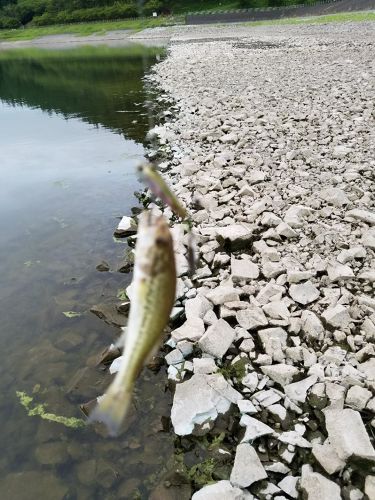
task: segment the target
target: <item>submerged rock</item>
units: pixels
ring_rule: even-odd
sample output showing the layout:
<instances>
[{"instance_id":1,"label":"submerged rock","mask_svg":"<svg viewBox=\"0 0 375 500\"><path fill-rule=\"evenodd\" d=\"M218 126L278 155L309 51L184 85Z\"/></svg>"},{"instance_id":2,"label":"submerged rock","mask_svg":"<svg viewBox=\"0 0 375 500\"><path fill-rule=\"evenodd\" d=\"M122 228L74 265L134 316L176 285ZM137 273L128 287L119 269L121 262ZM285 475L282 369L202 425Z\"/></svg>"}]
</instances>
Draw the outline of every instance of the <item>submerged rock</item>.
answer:
<instances>
[{"instance_id":1,"label":"submerged rock","mask_svg":"<svg viewBox=\"0 0 375 500\"><path fill-rule=\"evenodd\" d=\"M11 473L3 477L0 483L0 498L6 500L42 500L63 500L68 492L68 485L64 483L51 472L25 471L26 472Z\"/></svg>"}]
</instances>

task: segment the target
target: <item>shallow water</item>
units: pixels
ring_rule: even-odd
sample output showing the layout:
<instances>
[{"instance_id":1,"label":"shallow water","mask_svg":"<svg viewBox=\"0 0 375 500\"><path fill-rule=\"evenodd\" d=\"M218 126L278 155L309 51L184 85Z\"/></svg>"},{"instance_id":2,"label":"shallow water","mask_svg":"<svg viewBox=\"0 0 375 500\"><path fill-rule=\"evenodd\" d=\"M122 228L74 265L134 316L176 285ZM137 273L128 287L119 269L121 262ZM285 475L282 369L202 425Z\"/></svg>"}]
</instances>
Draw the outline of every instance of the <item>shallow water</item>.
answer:
<instances>
[{"instance_id":1,"label":"shallow water","mask_svg":"<svg viewBox=\"0 0 375 500\"><path fill-rule=\"evenodd\" d=\"M165 376L163 369L157 374L145 369L137 384L134 408L119 439L107 439L99 428L72 429L28 415L14 393L21 390L34 396L36 403L48 403L47 411L60 415L81 417L78 405L101 394L110 380L96 364L96 355L118 335L118 328L105 323L91 313L90 308L97 304L118 302L117 294L129 284L130 276L116 272L127 248L126 243L113 240L113 232L119 216L130 213L137 201L133 193L140 188L134 168L144 155L143 141L149 125L145 90L141 78L162 53L162 49L93 47L59 51L16 51L0 54L0 345L1 352L0 385L0 449L0 499L31 500L149 498L149 493L161 479L173 454L173 436L162 431L161 416L169 414L170 394L164 390ZM98 272L95 267L103 259L110 263L111 272ZM80 316L69 318L62 313L76 311Z\"/></svg>"}]
</instances>

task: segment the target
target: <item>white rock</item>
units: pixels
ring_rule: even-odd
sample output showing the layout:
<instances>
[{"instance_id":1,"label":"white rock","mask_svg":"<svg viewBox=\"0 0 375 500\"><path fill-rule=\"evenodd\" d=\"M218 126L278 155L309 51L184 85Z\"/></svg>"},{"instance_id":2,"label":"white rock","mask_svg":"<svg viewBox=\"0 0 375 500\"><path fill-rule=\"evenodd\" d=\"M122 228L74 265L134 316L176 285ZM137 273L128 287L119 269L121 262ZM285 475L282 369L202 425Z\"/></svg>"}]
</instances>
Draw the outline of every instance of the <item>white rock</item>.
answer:
<instances>
[{"instance_id":1,"label":"white rock","mask_svg":"<svg viewBox=\"0 0 375 500\"><path fill-rule=\"evenodd\" d=\"M270 465L265 465L265 469L266 471L275 473L282 474L284 475L289 473L290 472L290 468L285 465L284 463L280 462L276 462Z\"/></svg>"},{"instance_id":2,"label":"white rock","mask_svg":"<svg viewBox=\"0 0 375 500\"><path fill-rule=\"evenodd\" d=\"M256 419L246 414L242 414L240 421L240 426L246 427L245 433L241 443L245 443L256 439L262 436L270 434L274 434L273 429L259 420Z\"/></svg>"},{"instance_id":3,"label":"white rock","mask_svg":"<svg viewBox=\"0 0 375 500\"><path fill-rule=\"evenodd\" d=\"M283 264L279 262L272 262L268 260L266 260L262 262L262 273L265 277L269 279L277 277L285 272L285 269Z\"/></svg>"},{"instance_id":4,"label":"white rock","mask_svg":"<svg viewBox=\"0 0 375 500\"><path fill-rule=\"evenodd\" d=\"M286 476L285 478L278 483L278 487L292 498L298 498L297 484L300 478L298 477L290 476Z\"/></svg>"},{"instance_id":5,"label":"white rock","mask_svg":"<svg viewBox=\"0 0 375 500\"><path fill-rule=\"evenodd\" d=\"M298 238L298 233L293 229L285 222L281 222L276 228L276 231L279 236L282 236L288 239L294 238Z\"/></svg>"},{"instance_id":6,"label":"white rock","mask_svg":"<svg viewBox=\"0 0 375 500\"><path fill-rule=\"evenodd\" d=\"M253 496L247 491L236 487L232 485L230 481L223 480L216 483L205 486L194 494L193 493L192 500L253 500Z\"/></svg>"},{"instance_id":7,"label":"white rock","mask_svg":"<svg viewBox=\"0 0 375 500\"><path fill-rule=\"evenodd\" d=\"M251 304L250 303L247 309L237 311L236 316L237 321L239 325L243 328L247 330L251 330L256 329L261 326L265 326L268 325L268 321L264 313L261 308Z\"/></svg>"},{"instance_id":8,"label":"white rock","mask_svg":"<svg viewBox=\"0 0 375 500\"><path fill-rule=\"evenodd\" d=\"M254 232L255 226L248 224L242 223L244 224L236 224L223 227L216 228L216 236L219 242L224 243L228 241L233 249L240 248L245 245L251 242Z\"/></svg>"},{"instance_id":9,"label":"white rock","mask_svg":"<svg viewBox=\"0 0 375 500\"><path fill-rule=\"evenodd\" d=\"M264 349L266 353L270 356L276 361L282 361L285 357L283 354L283 350L286 346L287 340L287 334L285 330L280 327L274 328L269 328L258 331L258 334L262 343Z\"/></svg>"},{"instance_id":10,"label":"white rock","mask_svg":"<svg viewBox=\"0 0 375 500\"><path fill-rule=\"evenodd\" d=\"M334 474L344 468L346 464L346 462L340 458L333 447L327 439L324 444L314 443L312 449L312 453L315 458L326 471L329 474Z\"/></svg>"},{"instance_id":11,"label":"white rock","mask_svg":"<svg viewBox=\"0 0 375 500\"><path fill-rule=\"evenodd\" d=\"M289 431L281 433L278 437L278 440L285 444L290 444L290 445L299 447L304 448L310 448L312 447L311 443L301 436L298 432L294 431Z\"/></svg>"},{"instance_id":12,"label":"white rock","mask_svg":"<svg viewBox=\"0 0 375 500\"><path fill-rule=\"evenodd\" d=\"M256 390L259 381L258 376L256 372L250 372L242 379L241 383L251 391L249 392L253 392Z\"/></svg>"},{"instance_id":13,"label":"white rock","mask_svg":"<svg viewBox=\"0 0 375 500\"><path fill-rule=\"evenodd\" d=\"M363 235L362 236L362 244L366 247L375 250L375 228L371 228L368 230L364 231Z\"/></svg>"},{"instance_id":14,"label":"white rock","mask_svg":"<svg viewBox=\"0 0 375 500\"><path fill-rule=\"evenodd\" d=\"M302 466L302 474L300 484L301 489L306 495L306 500L342 500L340 488L335 482L329 480L322 475L313 471L312 467L306 464Z\"/></svg>"},{"instance_id":15,"label":"white rock","mask_svg":"<svg viewBox=\"0 0 375 500\"><path fill-rule=\"evenodd\" d=\"M268 477L267 473L264 468L254 448L249 443L242 443L237 446L235 458L233 467L230 478L231 483L235 486L243 487L244 488L249 486L258 481L260 481Z\"/></svg>"},{"instance_id":16,"label":"white rock","mask_svg":"<svg viewBox=\"0 0 375 500\"><path fill-rule=\"evenodd\" d=\"M370 225L375 225L375 212L371 212L366 210L360 209L354 209L352 210L351 210L346 213L346 217L364 222Z\"/></svg>"},{"instance_id":17,"label":"white rock","mask_svg":"<svg viewBox=\"0 0 375 500\"><path fill-rule=\"evenodd\" d=\"M267 406L267 410L275 417L277 417L282 423L287 417L287 412L285 408L280 404L276 403L278 404L274 404Z\"/></svg>"},{"instance_id":18,"label":"white rock","mask_svg":"<svg viewBox=\"0 0 375 500\"><path fill-rule=\"evenodd\" d=\"M304 271L292 270L287 272L287 279L290 284L297 283L308 280L314 276L314 273L311 271Z\"/></svg>"},{"instance_id":19,"label":"white rock","mask_svg":"<svg viewBox=\"0 0 375 500\"><path fill-rule=\"evenodd\" d=\"M356 259L363 259L366 257L367 253L364 247L362 246L354 246L356 247L352 247L347 250L342 250L337 257L337 261L342 264L345 264Z\"/></svg>"},{"instance_id":20,"label":"white rock","mask_svg":"<svg viewBox=\"0 0 375 500\"><path fill-rule=\"evenodd\" d=\"M284 389L285 393L292 402L299 403L305 403L307 396L307 392L317 381L317 375L312 375L302 380L285 386Z\"/></svg>"},{"instance_id":21,"label":"white rock","mask_svg":"<svg viewBox=\"0 0 375 500\"><path fill-rule=\"evenodd\" d=\"M367 361L359 365L358 368L362 373L364 373L367 379L372 381L375 380L375 358L372 358Z\"/></svg>"},{"instance_id":22,"label":"white rock","mask_svg":"<svg viewBox=\"0 0 375 500\"><path fill-rule=\"evenodd\" d=\"M329 441L335 450L340 459L347 461L351 458L367 460L371 462L375 462L375 451L371 443L365 427L362 421L360 413L351 409L328 409L325 412L325 418Z\"/></svg>"},{"instance_id":23,"label":"white rock","mask_svg":"<svg viewBox=\"0 0 375 500\"><path fill-rule=\"evenodd\" d=\"M320 293L316 286L310 281L300 284L292 284L289 289L289 295L297 302L303 305L309 304L315 301L319 297Z\"/></svg>"},{"instance_id":24,"label":"white rock","mask_svg":"<svg viewBox=\"0 0 375 500\"><path fill-rule=\"evenodd\" d=\"M362 411L366 407L367 403L370 399L372 397L372 393L368 390L362 387L358 386L353 386L348 390L345 401L346 405L356 410Z\"/></svg>"},{"instance_id":25,"label":"white rock","mask_svg":"<svg viewBox=\"0 0 375 500\"><path fill-rule=\"evenodd\" d=\"M226 303L224 302L238 301L239 297L238 290L230 286L224 285L220 285L206 294L206 298L210 301L215 305L220 305Z\"/></svg>"},{"instance_id":26,"label":"white rock","mask_svg":"<svg viewBox=\"0 0 375 500\"><path fill-rule=\"evenodd\" d=\"M178 435L187 435L193 433L196 426L198 427L198 432L209 431L218 415L227 413L232 403L236 403L242 398L241 394L231 387L221 374L206 375L204 374L194 374L190 380L177 384L174 396L171 414L171 418L175 433Z\"/></svg>"},{"instance_id":27,"label":"white rock","mask_svg":"<svg viewBox=\"0 0 375 500\"><path fill-rule=\"evenodd\" d=\"M246 259L246 260L242 259L240 260L232 257L231 262L231 272L233 280L252 279L257 279L259 276L259 270L258 266L251 261Z\"/></svg>"},{"instance_id":28,"label":"white rock","mask_svg":"<svg viewBox=\"0 0 375 500\"><path fill-rule=\"evenodd\" d=\"M337 188L330 188L332 187L321 190L319 194L320 198L325 201L329 204L339 208L350 203L350 201L347 196L345 192L341 189Z\"/></svg>"},{"instance_id":29,"label":"white rock","mask_svg":"<svg viewBox=\"0 0 375 500\"><path fill-rule=\"evenodd\" d=\"M200 339L198 343L202 350L202 351L207 353L217 358L222 358L232 343L236 336L235 331L225 320L221 319L209 327L204 335Z\"/></svg>"},{"instance_id":30,"label":"white rock","mask_svg":"<svg viewBox=\"0 0 375 500\"><path fill-rule=\"evenodd\" d=\"M303 218L312 214L314 212L311 208L301 205L292 205L286 212L284 218L284 222L288 224L291 228L298 228L303 227L304 222Z\"/></svg>"},{"instance_id":31,"label":"white rock","mask_svg":"<svg viewBox=\"0 0 375 500\"><path fill-rule=\"evenodd\" d=\"M301 318L302 322L302 329L305 334L311 339L316 340L322 340L325 330L323 325L319 318L313 312L305 310L302 314Z\"/></svg>"},{"instance_id":32,"label":"white rock","mask_svg":"<svg viewBox=\"0 0 375 500\"><path fill-rule=\"evenodd\" d=\"M197 341L201 338L204 333L205 329L203 320L197 317L196 318L192 318L188 320L180 327L172 331L171 334L172 338L177 342L184 340L189 340L193 342Z\"/></svg>"},{"instance_id":33,"label":"white rock","mask_svg":"<svg viewBox=\"0 0 375 500\"><path fill-rule=\"evenodd\" d=\"M282 295L285 293L285 289L283 286L272 283L269 283L261 289L256 297L257 302L261 305L264 305L271 301L276 300L277 300L277 298L281 299Z\"/></svg>"},{"instance_id":34,"label":"white rock","mask_svg":"<svg viewBox=\"0 0 375 500\"><path fill-rule=\"evenodd\" d=\"M259 170L253 169L251 171L247 173L246 179L249 184L252 185L259 183L264 181L266 177L265 173Z\"/></svg>"},{"instance_id":35,"label":"white rock","mask_svg":"<svg viewBox=\"0 0 375 500\"><path fill-rule=\"evenodd\" d=\"M329 307L322 315L323 319L331 326L335 328L342 329L346 329L349 325L351 321L351 318L348 311L346 307L340 304L339 304L334 307Z\"/></svg>"},{"instance_id":36,"label":"white rock","mask_svg":"<svg viewBox=\"0 0 375 500\"><path fill-rule=\"evenodd\" d=\"M243 399L239 401L238 401L237 405L241 413L250 414L254 414L258 412L258 411L252 402L248 400Z\"/></svg>"},{"instance_id":37,"label":"white rock","mask_svg":"<svg viewBox=\"0 0 375 500\"><path fill-rule=\"evenodd\" d=\"M119 223L117 228L115 231L115 236L123 237L132 235L137 233L137 225L134 219L130 217L124 216Z\"/></svg>"},{"instance_id":38,"label":"white rock","mask_svg":"<svg viewBox=\"0 0 375 500\"><path fill-rule=\"evenodd\" d=\"M269 366L260 366L262 372L277 383L283 386L291 383L293 379L299 372L298 368L291 365L283 364L277 364Z\"/></svg>"},{"instance_id":39,"label":"white rock","mask_svg":"<svg viewBox=\"0 0 375 500\"><path fill-rule=\"evenodd\" d=\"M218 369L217 365L215 363L214 359L210 358L194 358L193 361L193 369L194 373L203 374L210 374L215 373Z\"/></svg>"},{"instance_id":40,"label":"white rock","mask_svg":"<svg viewBox=\"0 0 375 500\"><path fill-rule=\"evenodd\" d=\"M180 350L179 349L175 349L173 350L165 356L165 360L168 365L175 365L183 362L184 361L184 357Z\"/></svg>"},{"instance_id":41,"label":"white rock","mask_svg":"<svg viewBox=\"0 0 375 500\"><path fill-rule=\"evenodd\" d=\"M369 500L375 500L375 476L368 475L366 478L365 483L365 493L368 497Z\"/></svg>"},{"instance_id":42,"label":"white rock","mask_svg":"<svg viewBox=\"0 0 375 500\"><path fill-rule=\"evenodd\" d=\"M263 306L263 310L266 314L269 317L274 319L289 320L290 317L290 313L288 308L285 302L283 301L273 301Z\"/></svg>"},{"instance_id":43,"label":"white rock","mask_svg":"<svg viewBox=\"0 0 375 500\"><path fill-rule=\"evenodd\" d=\"M185 315L187 320L197 318L203 319L205 315L208 311L212 310L213 306L211 302L207 300L204 296L198 294L195 298L187 300L185 304Z\"/></svg>"},{"instance_id":44,"label":"white rock","mask_svg":"<svg viewBox=\"0 0 375 500\"><path fill-rule=\"evenodd\" d=\"M353 271L349 266L341 264L337 262L333 262L329 264L328 263L327 270L328 276L331 282L335 282L341 280L345 280L354 277L354 275Z\"/></svg>"}]
</instances>

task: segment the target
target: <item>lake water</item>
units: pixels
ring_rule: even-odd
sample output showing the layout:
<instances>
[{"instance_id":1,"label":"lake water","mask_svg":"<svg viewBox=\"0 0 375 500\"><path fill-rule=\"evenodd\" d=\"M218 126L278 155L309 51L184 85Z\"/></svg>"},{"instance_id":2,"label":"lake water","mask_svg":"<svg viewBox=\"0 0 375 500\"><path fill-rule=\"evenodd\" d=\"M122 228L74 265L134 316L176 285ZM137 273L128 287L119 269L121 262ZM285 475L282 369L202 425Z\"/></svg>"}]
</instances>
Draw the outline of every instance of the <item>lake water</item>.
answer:
<instances>
[{"instance_id":1,"label":"lake water","mask_svg":"<svg viewBox=\"0 0 375 500\"><path fill-rule=\"evenodd\" d=\"M79 406L103 393L110 377L96 363L98 354L117 337L119 330L96 317L90 310L94 305L119 303L118 297L130 281L130 276L116 271L123 260L127 245L112 238L120 215L130 214L137 201L133 193L140 188L134 169L144 155L144 139L149 126L146 90L141 77L161 55L163 49L129 48L109 48L105 46L56 51L46 50L14 51L0 54L0 348L1 352L0 401L0 499L5 500L34 500L148 498L170 467L174 451L173 435L163 431L161 416L169 416L171 397L164 387L166 378L164 367L156 374L146 369L138 381L133 409L118 439L108 439L99 428L72 429L36 416L28 416L15 391L23 391L34 398L33 404L47 404L45 410L58 415L81 418ZM96 267L103 259L109 263L111 272L97 272ZM73 311L79 314L68 318L64 313Z\"/></svg>"}]
</instances>

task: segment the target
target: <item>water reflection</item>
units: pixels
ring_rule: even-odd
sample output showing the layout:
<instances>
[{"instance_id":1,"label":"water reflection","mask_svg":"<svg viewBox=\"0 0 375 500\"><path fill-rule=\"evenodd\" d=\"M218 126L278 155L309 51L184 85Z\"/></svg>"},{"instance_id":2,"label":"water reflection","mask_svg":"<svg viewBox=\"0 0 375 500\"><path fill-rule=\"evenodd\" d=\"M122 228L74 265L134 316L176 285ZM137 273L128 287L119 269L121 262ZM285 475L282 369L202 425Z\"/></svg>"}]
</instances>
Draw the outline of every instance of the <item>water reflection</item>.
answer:
<instances>
[{"instance_id":1,"label":"water reflection","mask_svg":"<svg viewBox=\"0 0 375 500\"><path fill-rule=\"evenodd\" d=\"M133 193L139 186L135 174L135 165L144 152L141 142L148 128L144 105L145 95L141 80L145 68L154 60L160 49L145 52L102 48L51 53L17 52L0 55L0 341L2 360L0 371L0 420L1 424L0 499L34 500L146 498L168 468L168 458L173 456L173 437L163 431L159 416L169 414L170 394L164 391L165 374L145 371L138 384L135 405L124 432L117 440L108 440L91 427L79 432L35 417L29 417L16 399L15 390L21 390L34 395L36 402L48 403L48 411L67 416L79 416L77 405L101 394L109 380L95 364L97 353L116 337L119 330L99 320L89 310L95 304L116 302L117 293L129 283L129 276L115 272L123 260L127 245L113 242L112 234L119 215L129 212L136 203ZM110 264L111 272L98 273L94 268L103 258ZM65 311L77 311L81 316L67 319Z\"/></svg>"}]
</instances>

